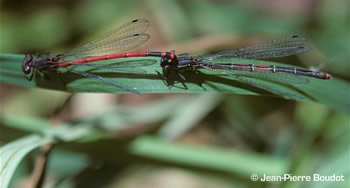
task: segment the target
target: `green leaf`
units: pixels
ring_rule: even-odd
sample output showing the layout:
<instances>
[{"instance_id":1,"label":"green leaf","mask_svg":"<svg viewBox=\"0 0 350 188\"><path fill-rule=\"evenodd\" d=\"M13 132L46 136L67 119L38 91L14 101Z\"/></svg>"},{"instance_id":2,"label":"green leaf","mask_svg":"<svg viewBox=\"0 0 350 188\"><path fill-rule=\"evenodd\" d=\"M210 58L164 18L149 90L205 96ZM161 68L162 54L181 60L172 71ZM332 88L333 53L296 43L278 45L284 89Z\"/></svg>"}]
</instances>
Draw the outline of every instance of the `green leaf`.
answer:
<instances>
[{"instance_id":1,"label":"green leaf","mask_svg":"<svg viewBox=\"0 0 350 188\"><path fill-rule=\"evenodd\" d=\"M158 139L154 137L144 136L132 142L129 148L131 153L137 156L165 162L177 163L182 165L186 165L194 167L206 168L211 170L224 172L239 175L245 178L249 177L255 173L260 176L264 174L275 175L286 174L290 161L280 158L270 158L264 155L253 153L234 151L229 151L217 148L188 146L177 144L175 144Z\"/></svg>"},{"instance_id":2,"label":"green leaf","mask_svg":"<svg viewBox=\"0 0 350 188\"><path fill-rule=\"evenodd\" d=\"M185 76L187 80L183 84L179 82L179 78L175 73L170 76L166 84L155 71L161 71L159 64L159 58L146 57L148 58L132 58L111 60L102 62L98 62L98 66L111 63L117 66L123 67L123 72L120 72L103 69L96 70L96 68L88 66L80 66L73 69L79 71L86 72L107 78L113 82L129 87L130 89L135 88L142 93L215 93L261 95L283 95L283 97L299 100L316 102L325 104L335 109L350 113L350 99L349 101L350 86L349 82L336 78L329 80L324 80L312 78L307 78L309 83L303 84L287 84L260 78L251 78L243 75L246 79L266 86L275 88L284 93L278 93L269 89L259 88L259 86L236 80L227 76L220 75L214 72L206 70L200 70L198 76L192 72L186 72ZM52 71L45 71L45 76L37 73L34 79L30 82L24 78L21 68L21 63L24 59L24 55L0 55L1 76L0 81L28 87L35 87L72 92L96 92L119 93L125 93L125 91L110 85L72 73L63 68ZM277 63L255 60L244 60L244 63L257 64L283 65ZM167 84L174 85L168 88ZM144 72L140 73L141 68ZM241 61L234 61L239 63Z\"/></svg>"},{"instance_id":3,"label":"green leaf","mask_svg":"<svg viewBox=\"0 0 350 188\"><path fill-rule=\"evenodd\" d=\"M46 144L56 143L58 138L62 139L63 142L68 142L76 140L93 133L93 127L84 125L75 127L67 124L63 124L57 127L43 130L45 131L41 131L42 134L34 134L18 139L3 146L0 149L1 166L0 171L0 187L8 187L11 181L18 166L25 156L32 151L37 148ZM20 118L7 116L2 118L0 123L3 125L10 124L20 124L27 123L28 126L33 125L37 123L41 124L41 127L49 127L49 123L34 119L28 118L26 122L17 120ZM32 130L36 132L36 129Z\"/></svg>"},{"instance_id":4,"label":"green leaf","mask_svg":"<svg viewBox=\"0 0 350 188\"><path fill-rule=\"evenodd\" d=\"M169 110L168 107L180 104L184 105L186 101L187 96L179 96L170 99L162 100L140 107L134 108L130 107L126 107L115 108L101 114L87 118L73 126L70 124L60 124L54 127L51 127L49 121L27 117L19 117L16 115L4 115L0 120L0 125L40 134L34 134L20 138L1 147L0 148L0 187L8 187L18 166L25 156L32 151L45 144L53 144L58 141L67 142L78 141L82 142L95 141L109 134L110 131L125 130L131 128L135 129L142 123L153 125L169 116L176 108ZM96 122L100 126L96 128ZM136 126L126 126L131 124Z\"/></svg>"},{"instance_id":5,"label":"green leaf","mask_svg":"<svg viewBox=\"0 0 350 188\"><path fill-rule=\"evenodd\" d=\"M0 183L0 187L8 187L15 172L16 168L25 156L30 152L40 146L46 144L51 143L54 139L48 137L44 138L39 135L31 135L17 140L6 145L0 148L1 162L0 180L1 179Z\"/></svg>"},{"instance_id":6,"label":"green leaf","mask_svg":"<svg viewBox=\"0 0 350 188\"><path fill-rule=\"evenodd\" d=\"M0 124L6 126L34 132L40 132L40 134L35 134L24 137L7 144L0 148L2 162L0 172L1 186L9 185L14 173L21 161L28 153L45 144L55 143L58 141L65 143L77 141L75 144L80 145L87 142L86 138L93 136L95 138L87 141L95 141L109 135L111 131L117 132L119 130L137 129L139 123L147 123L152 126L157 122L161 121L173 114L178 108L187 104L192 100L194 96L186 95L188 96L180 96L153 103L149 105L134 107L125 107L115 108L95 116L92 116L74 124L61 124L54 127L50 127L49 122L38 119L30 118L19 118L14 115L7 115L0 119ZM244 177L253 171L260 174L264 171L273 174L277 174L285 172L288 161L281 159L274 159L270 160L267 156L261 156L253 153L227 152L223 149L207 148L187 147L169 143L163 140L150 137L142 137L135 140L130 140L130 144L128 148L129 153L119 152L118 150L118 155L123 155L130 158L130 155L144 158L152 160L156 159L173 163L199 167L202 165L209 170L225 172L243 174ZM213 99L213 101L209 101L213 95L204 95L198 99L194 99L191 106L196 106L200 103L205 104L205 99L213 104L208 109L192 112L195 117L194 121L198 121L200 115L207 113L220 99ZM240 160L248 161L246 163L233 162ZM255 165L262 166L262 169L257 169ZM35 126L38 128L27 128L23 129L23 127L31 127ZM216 161L221 161L218 165ZM197 162L191 163L197 159ZM169 106L175 107L170 109ZM169 158L168 156L175 156Z\"/></svg>"},{"instance_id":7,"label":"green leaf","mask_svg":"<svg viewBox=\"0 0 350 188\"><path fill-rule=\"evenodd\" d=\"M181 108L181 110L177 110L172 113L172 117L165 123L163 125L159 130L158 135L165 139L174 140L184 134L199 123L202 119L212 111L221 102L223 97L218 95L208 94L204 94L202 95L198 95L187 98L184 104Z\"/></svg>"}]
</instances>

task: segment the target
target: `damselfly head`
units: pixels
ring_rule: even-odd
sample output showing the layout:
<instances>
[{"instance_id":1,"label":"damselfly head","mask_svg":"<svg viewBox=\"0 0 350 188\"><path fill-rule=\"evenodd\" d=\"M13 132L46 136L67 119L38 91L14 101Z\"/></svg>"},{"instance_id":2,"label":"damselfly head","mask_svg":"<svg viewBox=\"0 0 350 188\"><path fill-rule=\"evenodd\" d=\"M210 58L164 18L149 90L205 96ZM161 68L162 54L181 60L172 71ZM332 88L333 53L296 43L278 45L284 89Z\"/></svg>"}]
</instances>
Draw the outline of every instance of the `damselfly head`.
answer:
<instances>
[{"instance_id":1,"label":"damselfly head","mask_svg":"<svg viewBox=\"0 0 350 188\"><path fill-rule=\"evenodd\" d=\"M33 58L31 54L27 54L24 59L22 65L22 69L23 73L28 74L31 72L31 66L32 60Z\"/></svg>"},{"instance_id":2,"label":"damselfly head","mask_svg":"<svg viewBox=\"0 0 350 188\"><path fill-rule=\"evenodd\" d=\"M175 56L175 51L171 51L169 54L169 52L163 53L166 55L162 56L160 64L163 68L167 67L171 68L169 67L176 67L178 63L178 59L176 55Z\"/></svg>"},{"instance_id":3,"label":"damselfly head","mask_svg":"<svg viewBox=\"0 0 350 188\"><path fill-rule=\"evenodd\" d=\"M169 68L171 63L171 59L168 57L165 56L161 58L160 66L164 69L168 69Z\"/></svg>"}]
</instances>

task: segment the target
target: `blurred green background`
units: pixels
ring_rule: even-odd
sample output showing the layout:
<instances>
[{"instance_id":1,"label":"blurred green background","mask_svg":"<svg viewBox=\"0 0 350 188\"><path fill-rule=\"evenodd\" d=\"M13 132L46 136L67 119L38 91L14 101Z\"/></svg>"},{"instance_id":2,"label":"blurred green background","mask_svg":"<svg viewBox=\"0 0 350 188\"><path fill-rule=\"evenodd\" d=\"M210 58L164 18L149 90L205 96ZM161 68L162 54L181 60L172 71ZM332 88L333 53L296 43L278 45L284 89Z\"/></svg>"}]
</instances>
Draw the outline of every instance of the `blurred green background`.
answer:
<instances>
[{"instance_id":1,"label":"blurred green background","mask_svg":"<svg viewBox=\"0 0 350 188\"><path fill-rule=\"evenodd\" d=\"M59 187L251 187L349 187L349 130L350 120L349 115L320 104L291 101L279 98L212 94L199 95L162 94L128 95L67 93L38 89L30 89L1 83L1 129L0 133L1 153L1 177L8 172L12 187L39 185ZM346 0L262 0L258 1L246 0L230 1L224 0L190 1L152 0L140 1L132 0L126 1L98 0L83 1L3 0L1 10L1 53L16 53L20 54L42 52L62 53L115 27L136 18L146 18L152 23L148 32L151 36L150 41L134 50L163 51L175 50L178 54L183 53L204 54L247 45L296 33L304 34L310 38L309 46L314 49L298 59L288 58L279 61L305 67L319 67L339 78L349 81L349 5ZM297 175L345 175L345 182L255 182L250 179L252 173L276 175L290 174ZM39 152L48 148L53 142L55 146L51 152ZM350 87L346 91L333 92L347 92L350 101ZM25 159L13 161L22 155ZM41 153L51 153L47 158ZM349 108L349 104L344 104L345 108ZM11 142L10 148L5 146Z\"/></svg>"}]
</instances>

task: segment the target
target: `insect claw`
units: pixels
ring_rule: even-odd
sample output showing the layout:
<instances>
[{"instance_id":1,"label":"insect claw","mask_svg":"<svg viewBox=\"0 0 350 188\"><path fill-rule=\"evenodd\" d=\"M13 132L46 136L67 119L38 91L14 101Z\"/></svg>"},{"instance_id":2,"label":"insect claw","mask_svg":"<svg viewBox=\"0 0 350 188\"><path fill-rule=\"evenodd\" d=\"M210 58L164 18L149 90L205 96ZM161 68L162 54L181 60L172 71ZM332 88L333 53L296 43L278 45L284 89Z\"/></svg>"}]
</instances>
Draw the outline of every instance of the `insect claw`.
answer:
<instances>
[{"instance_id":1,"label":"insect claw","mask_svg":"<svg viewBox=\"0 0 350 188\"><path fill-rule=\"evenodd\" d=\"M178 75L182 81L186 81L186 79L184 75L178 71L177 72Z\"/></svg>"},{"instance_id":2,"label":"insect claw","mask_svg":"<svg viewBox=\"0 0 350 188\"><path fill-rule=\"evenodd\" d=\"M34 73L31 73L31 75L29 77L25 75L23 76L29 81L31 81L33 79Z\"/></svg>"},{"instance_id":3,"label":"insect claw","mask_svg":"<svg viewBox=\"0 0 350 188\"><path fill-rule=\"evenodd\" d=\"M167 80L168 78L169 77L165 76L158 71L156 71L158 75L163 79L161 80Z\"/></svg>"}]
</instances>

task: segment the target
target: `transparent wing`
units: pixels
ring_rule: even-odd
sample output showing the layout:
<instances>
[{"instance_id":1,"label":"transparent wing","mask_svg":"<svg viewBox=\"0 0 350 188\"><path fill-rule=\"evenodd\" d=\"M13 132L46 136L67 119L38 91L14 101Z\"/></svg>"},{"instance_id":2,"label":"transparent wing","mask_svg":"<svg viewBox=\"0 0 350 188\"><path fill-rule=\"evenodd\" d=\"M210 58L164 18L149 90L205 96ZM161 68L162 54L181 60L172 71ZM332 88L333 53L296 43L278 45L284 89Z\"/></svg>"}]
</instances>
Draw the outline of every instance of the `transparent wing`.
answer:
<instances>
[{"instance_id":1,"label":"transparent wing","mask_svg":"<svg viewBox=\"0 0 350 188\"><path fill-rule=\"evenodd\" d=\"M245 70L239 70L231 69L231 65L215 63L215 66L220 67L223 69L231 71L234 75L247 77L256 78L273 81L275 82L287 84L305 84L309 83L309 80L305 77L302 76L289 73L269 72L264 72ZM211 63L201 63L201 65L208 67L210 67Z\"/></svg>"},{"instance_id":2,"label":"transparent wing","mask_svg":"<svg viewBox=\"0 0 350 188\"><path fill-rule=\"evenodd\" d=\"M68 53L63 56L82 56L86 57L93 56L100 56L104 55L113 54L124 52L136 47L146 42L150 37L148 34L141 34L143 35L133 36L128 37L121 39L113 39L104 43L98 44L91 46L84 46L79 48L79 51L75 51L72 55L72 53Z\"/></svg>"},{"instance_id":3,"label":"transparent wing","mask_svg":"<svg viewBox=\"0 0 350 188\"><path fill-rule=\"evenodd\" d=\"M242 77L234 75L228 73L223 71L217 70L212 69L204 65L200 65L200 67L214 72L219 73L226 76L233 78L242 82L247 83L251 85L265 89L269 91L271 91L277 93L281 95L286 95L291 97L295 97L301 99L303 99L303 97L299 96L289 92L281 90L276 88L262 83L256 82L252 80Z\"/></svg>"},{"instance_id":4,"label":"transparent wing","mask_svg":"<svg viewBox=\"0 0 350 188\"><path fill-rule=\"evenodd\" d=\"M265 80L268 80L280 83L289 84L305 84L309 83L309 80L307 78L293 74L280 73L264 72L258 72L240 71L234 71L233 73L238 76L242 76L246 77L257 78Z\"/></svg>"},{"instance_id":5,"label":"transparent wing","mask_svg":"<svg viewBox=\"0 0 350 188\"><path fill-rule=\"evenodd\" d=\"M86 73L88 72L83 72L68 68L66 68L67 70L76 74L78 74L85 77L98 81L111 86L121 89L125 91L131 92L134 93L141 94L136 88L132 88L119 83L113 81L102 77L94 74Z\"/></svg>"},{"instance_id":6,"label":"transparent wing","mask_svg":"<svg viewBox=\"0 0 350 188\"><path fill-rule=\"evenodd\" d=\"M151 37L145 33L148 28L150 24L148 20L142 19L136 19L125 24L99 37L92 41L85 44L80 47L71 50L64 54L65 57L70 56L97 56L123 52L127 51L140 45L147 41Z\"/></svg>"},{"instance_id":7,"label":"transparent wing","mask_svg":"<svg viewBox=\"0 0 350 188\"><path fill-rule=\"evenodd\" d=\"M201 57L202 60L210 60L223 58L223 59L227 58L248 59L258 59L269 58L282 57L297 54L311 49L311 48L303 46L307 40L306 36L300 35L293 35L278 39L272 40L247 47L220 52L215 54Z\"/></svg>"}]
</instances>

